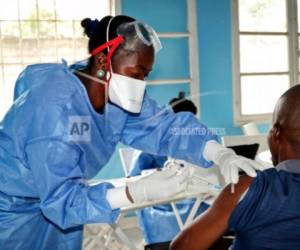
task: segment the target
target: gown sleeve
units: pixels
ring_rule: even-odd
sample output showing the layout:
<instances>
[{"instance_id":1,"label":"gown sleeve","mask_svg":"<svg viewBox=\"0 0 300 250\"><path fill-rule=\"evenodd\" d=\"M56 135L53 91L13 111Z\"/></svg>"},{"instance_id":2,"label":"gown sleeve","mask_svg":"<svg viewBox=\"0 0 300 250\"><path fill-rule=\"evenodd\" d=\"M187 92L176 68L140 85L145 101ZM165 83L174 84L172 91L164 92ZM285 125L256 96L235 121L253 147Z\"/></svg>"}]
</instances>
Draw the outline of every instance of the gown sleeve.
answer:
<instances>
[{"instance_id":1,"label":"gown sleeve","mask_svg":"<svg viewBox=\"0 0 300 250\"><path fill-rule=\"evenodd\" d=\"M175 114L170 107L164 108L160 108L155 101L149 98L146 93L144 100L141 113L137 115L132 114L128 116L126 123L121 136L121 141L125 144L151 154L162 155L184 160L203 167L210 167L213 163L208 161L203 157L203 153L206 142L210 140L218 140L218 137L209 131L207 127L203 124L190 112L180 112Z\"/></svg>"},{"instance_id":2,"label":"gown sleeve","mask_svg":"<svg viewBox=\"0 0 300 250\"><path fill-rule=\"evenodd\" d=\"M92 186L86 185L83 172L78 163L80 161L81 153L80 149L75 146L56 139L51 139L43 138L29 143L26 147L27 164L31 168L36 186L40 199L40 208L45 217L63 229L88 223L113 223L119 215L120 209L112 210L106 198L107 189L114 187L109 183L103 183Z\"/></svg>"}]
</instances>

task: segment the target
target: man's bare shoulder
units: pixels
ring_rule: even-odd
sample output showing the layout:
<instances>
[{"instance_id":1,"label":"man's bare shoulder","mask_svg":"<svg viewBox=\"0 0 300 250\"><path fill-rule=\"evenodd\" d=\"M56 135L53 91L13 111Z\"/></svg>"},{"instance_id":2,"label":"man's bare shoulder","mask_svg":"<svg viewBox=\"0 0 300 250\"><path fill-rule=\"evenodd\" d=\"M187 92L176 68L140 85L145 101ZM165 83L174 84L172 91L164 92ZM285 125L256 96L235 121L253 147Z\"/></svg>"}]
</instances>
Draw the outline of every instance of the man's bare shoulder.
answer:
<instances>
[{"instance_id":1,"label":"man's bare shoulder","mask_svg":"<svg viewBox=\"0 0 300 250\"><path fill-rule=\"evenodd\" d=\"M246 176L241 176L238 183L234 185L234 188L232 188L231 184L227 185L223 190L214 203L211 209L213 210L215 209L218 211L222 211L222 213L226 214L226 217L229 217L239 201L245 192L250 186L253 180L253 178L245 175Z\"/></svg>"}]
</instances>

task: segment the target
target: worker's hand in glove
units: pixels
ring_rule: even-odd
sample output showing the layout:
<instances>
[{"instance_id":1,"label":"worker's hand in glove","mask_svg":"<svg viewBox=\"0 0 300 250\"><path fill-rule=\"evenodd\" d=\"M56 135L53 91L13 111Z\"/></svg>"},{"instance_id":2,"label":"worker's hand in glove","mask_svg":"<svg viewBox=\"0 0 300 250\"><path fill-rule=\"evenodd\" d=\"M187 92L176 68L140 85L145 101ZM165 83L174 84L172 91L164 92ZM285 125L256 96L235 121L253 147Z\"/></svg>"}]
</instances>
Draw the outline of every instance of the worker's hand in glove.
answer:
<instances>
[{"instance_id":1,"label":"worker's hand in glove","mask_svg":"<svg viewBox=\"0 0 300 250\"><path fill-rule=\"evenodd\" d=\"M213 167L208 169L197 166L182 160L174 159L169 159L164 165L164 167L169 168L175 168L179 169L183 167L189 169L190 175L186 191L188 193L196 193L201 196L206 203L211 204L213 201L219 194L222 189L218 177L217 170Z\"/></svg>"},{"instance_id":2,"label":"worker's hand in glove","mask_svg":"<svg viewBox=\"0 0 300 250\"><path fill-rule=\"evenodd\" d=\"M140 203L168 198L170 198L180 193L181 192L185 191L187 185L190 171L186 168L180 168L182 169L174 168L164 168L154 172L135 181L127 183L128 190L130 195L135 203Z\"/></svg>"},{"instance_id":3,"label":"worker's hand in glove","mask_svg":"<svg viewBox=\"0 0 300 250\"><path fill-rule=\"evenodd\" d=\"M265 168L261 164L253 160L240 156L236 155L234 151L230 149L224 147L215 141L207 141L204 151L204 156L206 160L212 161L219 166L221 174L223 175L226 184L232 183L236 184L239 179L239 170L243 170L246 174L252 177L256 177L256 170L262 170Z\"/></svg>"}]
</instances>

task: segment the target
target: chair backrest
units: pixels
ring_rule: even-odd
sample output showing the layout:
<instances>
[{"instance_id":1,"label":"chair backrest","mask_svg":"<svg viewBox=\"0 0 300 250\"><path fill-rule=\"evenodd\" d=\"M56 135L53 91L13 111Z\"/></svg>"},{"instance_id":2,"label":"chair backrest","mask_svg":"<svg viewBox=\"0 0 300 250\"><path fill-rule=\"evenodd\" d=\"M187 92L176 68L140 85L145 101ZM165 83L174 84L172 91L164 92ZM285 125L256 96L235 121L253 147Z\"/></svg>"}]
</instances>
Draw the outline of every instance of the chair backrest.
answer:
<instances>
[{"instance_id":1,"label":"chair backrest","mask_svg":"<svg viewBox=\"0 0 300 250\"><path fill-rule=\"evenodd\" d=\"M242 125L242 130L244 134L245 135L250 136L259 135L261 134L258 129L256 124L253 122L249 122L249 123Z\"/></svg>"},{"instance_id":2,"label":"chair backrest","mask_svg":"<svg viewBox=\"0 0 300 250\"><path fill-rule=\"evenodd\" d=\"M119 153L123 169L125 176L128 176L131 165L134 155L134 154L136 150L128 147L129 148L121 148L119 149Z\"/></svg>"},{"instance_id":3,"label":"chair backrest","mask_svg":"<svg viewBox=\"0 0 300 250\"><path fill-rule=\"evenodd\" d=\"M257 135L249 136L251 135L233 136L224 136L221 138L223 146L228 146L247 145L257 143L259 144L258 153L269 149L267 141L267 136L262 134L261 135Z\"/></svg>"}]
</instances>

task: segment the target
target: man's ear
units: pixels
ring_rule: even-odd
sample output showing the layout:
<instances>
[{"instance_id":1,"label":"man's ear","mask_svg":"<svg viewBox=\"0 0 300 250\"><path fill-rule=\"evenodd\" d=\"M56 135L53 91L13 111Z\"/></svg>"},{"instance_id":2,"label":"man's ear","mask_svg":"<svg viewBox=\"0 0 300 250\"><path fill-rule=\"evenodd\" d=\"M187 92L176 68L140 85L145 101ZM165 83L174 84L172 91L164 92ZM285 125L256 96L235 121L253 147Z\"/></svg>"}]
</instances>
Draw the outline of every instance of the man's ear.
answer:
<instances>
[{"instance_id":1,"label":"man's ear","mask_svg":"<svg viewBox=\"0 0 300 250\"><path fill-rule=\"evenodd\" d=\"M281 126L277 123L276 122L273 126L272 131L273 129L272 134L272 138L275 143L280 144L282 140L282 130Z\"/></svg>"},{"instance_id":2,"label":"man's ear","mask_svg":"<svg viewBox=\"0 0 300 250\"><path fill-rule=\"evenodd\" d=\"M102 52L96 55L95 56L95 66L98 68L96 69L101 69L105 70L106 68L107 59L106 55Z\"/></svg>"}]
</instances>

